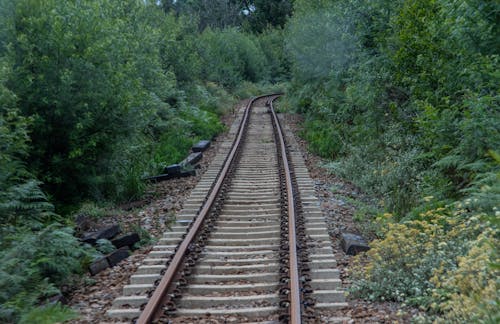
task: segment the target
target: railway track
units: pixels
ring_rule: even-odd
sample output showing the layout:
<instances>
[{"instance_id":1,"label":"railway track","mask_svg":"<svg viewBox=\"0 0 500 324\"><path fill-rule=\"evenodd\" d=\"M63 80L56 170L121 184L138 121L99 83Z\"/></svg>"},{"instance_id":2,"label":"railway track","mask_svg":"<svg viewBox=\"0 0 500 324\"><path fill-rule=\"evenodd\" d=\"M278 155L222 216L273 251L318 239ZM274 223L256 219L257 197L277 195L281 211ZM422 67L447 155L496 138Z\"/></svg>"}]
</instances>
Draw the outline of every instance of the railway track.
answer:
<instances>
[{"instance_id":1,"label":"railway track","mask_svg":"<svg viewBox=\"0 0 500 324\"><path fill-rule=\"evenodd\" d=\"M154 322L183 323L196 322L223 323L263 322L270 323L296 323L341 322L347 319L327 315L346 305L326 224L315 197L313 185L301 156L290 133L284 133L271 104L278 95L254 98L240 113L230 131L230 140L223 144L218 154L177 217L175 223L154 248L124 288L124 296L117 298L108 312L108 317L145 323Z\"/></svg>"}]
</instances>

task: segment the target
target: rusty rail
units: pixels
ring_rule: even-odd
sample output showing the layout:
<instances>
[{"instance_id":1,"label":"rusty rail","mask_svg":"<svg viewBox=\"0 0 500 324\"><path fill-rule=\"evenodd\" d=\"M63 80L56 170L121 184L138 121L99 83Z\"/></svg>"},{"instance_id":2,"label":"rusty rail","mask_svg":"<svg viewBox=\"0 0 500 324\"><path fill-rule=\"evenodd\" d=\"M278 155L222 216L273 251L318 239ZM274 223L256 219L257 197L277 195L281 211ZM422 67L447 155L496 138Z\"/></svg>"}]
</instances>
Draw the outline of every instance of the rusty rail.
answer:
<instances>
[{"instance_id":1,"label":"rusty rail","mask_svg":"<svg viewBox=\"0 0 500 324\"><path fill-rule=\"evenodd\" d=\"M184 259L188 251L189 246L195 239L203 224L207 215L212 207L215 200L219 192L242 139L249 116L250 108L255 101L262 98L270 95L265 95L252 98L246 105L244 116L240 125L237 137L233 143L230 153L227 158L214 186L186 236L178 248L165 273L142 312L136 323L139 324L146 324L158 319L161 315L161 307L168 298L167 294L173 283Z\"/></svg>"},{"instance_id":2,"label":"rusty rail","mask_svg":"<svg viewBox=\"0 0 500 324\"><path fill-rule=\"evenodd\" d=\"M269 106L276 128L279 141L285 176L285 180L287 191L288 217L288 230L289 248L290 294L289 299L290 303L289 308L289 320L291 324L297 324L301 323L301 307L300 274L298 264L296 230L296 216L294 196L291 173L287 156L286 145L279 121L273 107L273 101L279 96L276 96L268 101Z\"/></svg>"}]
</instances>

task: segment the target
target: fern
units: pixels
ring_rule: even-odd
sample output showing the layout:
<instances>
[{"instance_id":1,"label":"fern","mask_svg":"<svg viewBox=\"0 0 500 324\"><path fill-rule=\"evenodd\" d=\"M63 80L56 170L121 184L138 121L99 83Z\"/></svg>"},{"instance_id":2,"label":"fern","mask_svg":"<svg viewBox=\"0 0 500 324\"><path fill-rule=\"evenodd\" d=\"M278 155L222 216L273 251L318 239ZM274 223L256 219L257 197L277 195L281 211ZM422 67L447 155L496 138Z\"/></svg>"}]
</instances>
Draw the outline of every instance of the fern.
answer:
<instances>
[{"instance_id":1,"label":"fern","mask_svg":"<svg viewBox=\"0 0 500 324\"><path fill-rule=\"evenodd\" d=\"M456 155L448 155L436 162L433 166L434 166L441 169L448 169L452 168L454 169L458 169L459 167L464 165L464 161L462 156Z\"/></svg>"},{"instance_id":2,"label":"fern","mask_svg":"<svg viewBox=\"0 0 500 324\"><path fill-rule=\"evenodd\" d=\"M26 222L34 221L40 223L49 222L47 221L57 219L53 205L48 202L45 194L39 189L40 182L35 180L30 180L19 184L15 184L9 187L4 191L0 193L0 214L3 219L3 223L8 223L15 224L21 221Z\"/></svg>"},{"instance_id":3,"label":"fern","mask_svg":"<svg viewBox=\"0 0 500 324\"><path fill-rule=\"evenodd\" d=\"M65 284L70 284L75 275L81 273L84 265L92 258L91 251L81 246L77 239L72 234L72 229L57 224L53 224L35 232L24 227L11 230L5 227L0 229L0 322L14 322L19 321L21 314L30 314L39 304L43 304L45 299L59 292L58 286ZM38 314L35 310L33 314Z\"/></svg>"},{"instance_id":4,"label":"fern","mask_svg":"<svg viewBox=\"0 0 500 324\"><path fill-rule=\"evenodd\" d=\"M41 324L60 323L77 318L77 314L68 307L58 304L41 307L38 307L33 309L26 314L22 316L19 323L22 324L38 323Z\"/></svg>"},{"instance_id":5,"label":"fern","mask_svg":"<svg viewBox=\"0 0 500 324\"><path fill-rule=\"evenodd\" d=\"M470 186L462 191L464 194L469 196L469 200L470 206L476 209L496 216L491 218L493 219L498 216L494 215L499 212L497 208L500 208L500 157L493 151L489 151L493 159L493 163L486 164L489 166L489 171L480 173L475 177Z\"/></svg>"}]
</instances>

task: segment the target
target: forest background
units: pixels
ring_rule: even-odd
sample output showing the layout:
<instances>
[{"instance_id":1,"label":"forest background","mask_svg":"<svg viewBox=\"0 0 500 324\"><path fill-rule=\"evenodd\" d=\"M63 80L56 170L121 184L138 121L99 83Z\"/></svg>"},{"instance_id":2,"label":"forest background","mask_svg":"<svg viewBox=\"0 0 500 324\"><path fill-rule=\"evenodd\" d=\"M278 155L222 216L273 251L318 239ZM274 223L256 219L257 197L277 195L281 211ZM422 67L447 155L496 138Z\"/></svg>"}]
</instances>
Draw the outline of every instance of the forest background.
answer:
<instances>
[{"instance_id":1,"label":"forest background","mask_svg":"<svg viewBox=\"0 0 500 324\"><path fill-rule=\"evenodd\" d=\"M304 115L304 136L313 152L332 162L325 166L360 187L373 200L359 204L356 219L367 236L373 238L370 252L358 258L351 295L366 299L395 301L426 310L424 321L499 322L499 237L500 197L499 20L500 5L497 1L457 0L238 1L234 0L137 1L87 0L0 0L0 318L3 322L60 321L76 315L60 304L48 306L44 302L64 285L71 285L99 252L81 245L73 235L74 217L81 209L138 199L146 188L142 179L181 159L193 142L216 135L224 129L219 119L237 100L279 88L287 93L279 108Z\"/></svg>"}]
</instances>

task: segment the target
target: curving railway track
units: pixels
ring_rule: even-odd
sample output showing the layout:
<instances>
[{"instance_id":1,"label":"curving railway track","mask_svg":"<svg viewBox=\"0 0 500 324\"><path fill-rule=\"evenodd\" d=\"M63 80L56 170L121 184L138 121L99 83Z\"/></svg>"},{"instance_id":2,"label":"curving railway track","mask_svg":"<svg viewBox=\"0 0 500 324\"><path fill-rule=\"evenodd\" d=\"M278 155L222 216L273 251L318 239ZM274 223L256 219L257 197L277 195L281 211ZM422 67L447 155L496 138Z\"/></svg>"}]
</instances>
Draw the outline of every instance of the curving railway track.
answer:
<instances>
[{"instance_id":1,"label":"curving railway track","mask_svg":"<svg viewBox=\"0 0 500 324\"><path fill-rule=\"evenodd\" d=\"M140 323L160 322L171 323L194 323L198 322L223 323L231 322L300 323L341 322L347 320L330 315L337 309L346 306L326 224L319 209L313 186L301 155L290 134L285 134L271 103L280 95L269 95L250 100L231 129L232 141L225 142L214 161L192 193L171 230L165 234L124 288L124 296L117 298L108 313L111 318L126 319Z\"/></svg>"}]
</instances>

